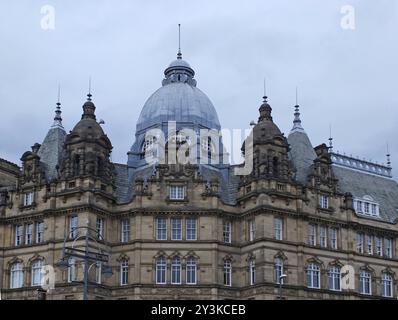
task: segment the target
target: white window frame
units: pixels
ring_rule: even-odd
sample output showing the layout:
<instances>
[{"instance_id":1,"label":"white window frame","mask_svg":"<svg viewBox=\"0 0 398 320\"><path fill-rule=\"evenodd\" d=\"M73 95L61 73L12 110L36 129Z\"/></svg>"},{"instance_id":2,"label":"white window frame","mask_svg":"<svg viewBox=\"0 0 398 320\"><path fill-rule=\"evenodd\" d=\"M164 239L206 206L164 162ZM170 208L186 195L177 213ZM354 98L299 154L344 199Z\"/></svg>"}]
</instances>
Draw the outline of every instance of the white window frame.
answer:
<instances>
[{"instance_id":1,"label":"white window frame","mask_svg":"<svg viewBox=\"0 0 398 320\"><path fill-rule=\"evenodd\" d=\"M127 259L123 259L120 263L120 284L121 286L128 285L129 279L129 263Z\"/></svg>"},{"instance_id":2,"label":"white window frame","mask_svg":"<svg viewBox=\"0 0 398 320\"><path fill-rule=\"evenodd\" d=\"M249 264L249 269L250 285L255 285L256 283L256 272L255 259L250 259Z\"/></svg>"},{"instance_id":3,"label":"white window frame","mask_svg":"<svg viewBox=\"0 0 398 320\"><path fill-rule=\"evenodd\" d=\"M98 261L97 260L95 267L95 272L96 270L95 277L95 281L97 284L101 284L102 282L102 262Z\"/></svg>"},{"instance_id":4,"label":"white window frame","mask_svg":"<svg viewBox=\"0 0 398 320\"><path fill-rule=\"evenodd\" d=\"M10 271L10 289L14 289L21 288L23 287L24 269L23 265L21 262L17 262L13 264L12 265Z\"/></svg>"},{"instance_id":5,"label":"white window frame","mask_svg":"<svg viewBox=\"0 0 398 320\"><path fill-rule=\"evenodd\" d=\"M274 236L276 240L281 241L283 240L283 219L279 217L274 217Z\"/></svg>"},{"instance_id":6,"label":"white window frame","mask_svg":"<svg viewBox=\"0 0 398 320\"><path fill-rule=\"evenodd\" d=\"M181 259L179 256L175 256L172 258L171 271L171 284L181 284L182 282L181 276L182 274L182 266Z\"/></svg>"},{"instance_id":7,"label":"white window frame","mask_svg":"<svg viewBox=\"0 0 398 320\"><path fill-rule=\"evenodd\" d=\"M366 253L369 255L373 255L373 236L369 235L366 235Z\"/></svg>"},{"instance_id":8,"label":"white window frame","mask_svg":"<svg viewBox=\"0 0 398 320\"><path fill-rule=\"evenodd\" d=\"M197 284L197 261L195 257L191 256L187 258L186 265L186 284L193 285Z\"/></svg>"},{"instance_id":9,"label":"white window frame","mask_svg":"<svg viewBox=\"0 0 398 320\"><path fill-rule=\"evenodd\" d=\"M320 208L324 209L328 209L329 207L329 198L328 196L324 194L320 194L319 201Z\"/></svg>"},{"instance_id":10,"label":"white window frame","mask_svg":"<svg viewBox=\"0 0 398 320\"><path fill-rule=\"evenodd\" d=\"M161 241L167 240L167 218L163 217L157 217L156 220L156 240L163 240Z\"/></svg>"},{"instance_id":11,"label":"white window frame","mask_svg":"<svg viewBox=\"0 0 398 320\"><path fill-rule=\"evenodd\" d=\"M392 258L393 254L392 249L393 251L393 240L390 238L385 238L384 241L384 246L385 250L384 252L384 256L388 258Z\"/></svg>"},{"instance_id":12,"label":"white window frame","mask_svg":"<svg viewBox=\"0 0 398 320\"><path fill-rule=\"evenodd\" d=\"M31 285L34 286L40 286L41 284L43 275L42 270L43 264L43 260L39 259L32 263L31 270Z\"/></svg>"},{"instance_id":13,"label":"white window frame","mask_svg":"<svg viewBox=\"0 0 398 320\"><path fill-rule=\"evenodd\" d=\"M320 238L320 246L323 248L327 248L327 230L328 230L326 226L320 226L320 232L319 230Z\"/></svg>"},{"instance_id":14,"label":"white window frame","mask_svg":"<svg viewBox=\"0 0 398 320\"><path fill-rule=\"evenodd\" d=\"M23 243L23 233L24 228L22 224L17 224L15 227L15 245L18 246L22 245Z\"/></svg>"},{"instance_id":15,"label":"white window frame","mask_svg":"<svg viewBox=\"0 0 398 320\"><path fill-rule=\"evenodd\" d=\"M100 217L97 217L96 220L96 229L97 233L96 235L99 240L103 240L104 238L104 219Z\"/></svg>"},{"instance_id":16,"label":"white window frame","mask_svg":"<svg viewBox=\"0 0 398 320\"><path fill-rule=\"evenodd\" d=\"M71 215L69 218L69 238L73 239L77 237L78 220L78 216L76 215Z\"/></svg>"},{"instance_id":17,"label":"white window frame","mask_svg":"<svg viewBox=\"0 0 398 320\"><path fill-rule=\"evenodd\" d=\"M36 233L35 238L35 242L38 243L43 243L44 241L44 223L43 221L39 221L35 223L35 231Z\"/></svg>"},{"instance_id":18,"label":"white window frame","mask_svg":"<svg viewBox=\"0 0 398 320\"><path fill-rule=\"evenodd\" d=\"M34 200L34 193L35 192L32 191L24 193L23 199L24 203L24 206L31 206L33 204Z\"/></svg>"},{"instance_id":19,"label":"white window frame","mask_svg":"<svg viewBox=\"0 0 398 320\"><path fill-rule=\"evenodd\" d=\"M172 200L184 200L185 198L185 186L179 185L170 185L169 195L169 199Z\"/></svg>"},{"instance_id":20,"label":"white window frame","mask_svg":"<svg viewBox=\"0 0 398 320\"><path fill-rule=\"evenodd\" d=\"M392 275L386 272L382 272L381 279L381 293L383 297L391 298L394 296L393 287L394 289L393 283L393 279Z\"/></svg>"},{"instance_id":21,"label":"white window frame","mask_svg":"<svg viewBox=\"0 0 398 320\"><path fill-rule=\"evenodd\" d=\"M383 238L379 236L375 236L375 251L376 255L381 256L382 258L383 254L383 244L384 240Z\"/></svg>"},{"instance_id":22,"label":"white window frame","mask_svg":"<svg viewBox=\"0 0 398 320\"><path fill-rule=\"evenodd\" d=\"M121 220L121 242L124 243L129 242L130 240L130 219L128 218Z\"/></svg>"},{"instance_id":23,"label":"white window frame","mask_svg":"<svg viewBox=\"0 0 398 320\"><path fill-rule=\"evenodd\" d=\"M70 257L68 260L67 280L68 283L71 283L77 280L76 273L76 260L74 257Z\"/></svg>"},{"instance_id":24,"label":"white window frame","mask_svg":"<svg viewBox=\"0 0 398 320\"><path fill-rule=\"evenodd\" d=\"M25 245L29 245L33 244L33 223L29 223L25 225Z\"/></svg>"},{"instance_id":25,"label":"white window frame","mask_svg":"<svg viewBox=\"0 0 398 320\"><path fill-rule=\"evenodd\" d=\"M284 280L283 278L281 279L282 274L283 276L284 268L284 263L283 259L278 257L279 258L275 258L274 265L275 276L275 280L276 284L280 284L280 282L282 282L281 284L284 284Z\"/></svg>"},{"instance_id":26,"label":"white window frame","mask_svg":"<svg viewBox=\"0 0 398 320\"><path fill-rule=\"evenodd\" d=\"M317 225L312 223L308 224L308 244L311 246L316 246L317 244Z\"/></svg>"},{"instance_id":27,"label":"white window frame","mask_svg":"<svg viewBox=\"0 0 398 320\"><path fill-rule=\"evenodd\" d=\"M330 229L330 245L331 249L336 250L338 249L338 229L333 227L331 228Z\"/></svg>"},{"instance_id":28,"label":"white window frame","mask_svg":"<svg viewBox=\"0 0 398 320\"><path fill-rule=\"evenodd\" d=\"M357 246L356 250L359 254L363 254L364 253L364 249L365 235L362 233L357 233L356 246Z\"/></svg>"},{"instance_id":29,"label":"white window frame","mask_svg":"<svg viewBox=\"0 0 398 320\"><path fill-rule=\"evenodd\" d=\"M328 272L328 282L329 290L336 291L341 291L341 268L337 266L330 266Z\"/></svg>"},{"instance_id":30,"label":"white window frame","mask_svg":"<svg viewBox=\"0 0 398 320\"><path fill-rule=\"evenodd\" d=\"M186 218L185 222L186 224L186 240L190 240L194 241L197 240L197 218Z\"/></svg>"},{"instance_id":31,"label":"white window frame","mask_svg":"<svg viewBox=\"0 0 398 320\"><path fill-rule=\"evenodd\" d=\"M361 271L360 274L360 294L367 295L371 295L372 293L372 277L370 272L366 271ZM368 288L370 290L365 290Z\"/></svg>"},{"instance_id":32,"label":"white window frame","mask_svg":"<svg viewBox=\"0 0 398 320\"><path fill-rule=\"evenodd\" d=\"M248 221L249 231L249 241L254 241L256 236L255 233L256 235L256 230L255 219L252 219Z\"/></svg>"},{"instance_id":33,"label":"white window frame","mask_svg":"<svg viewBox=\"0 0 398 320\"><path fill-rule=\"evenodd\" d=\"M226 243L231 244L232 240L232 225L231 221L224 221L223 224L223 239L224 243Z\"/></svg>"},{"instance_id":34,"label":"white window frame","mask_svg":"<svg viewBox=\"0 0 398 320\"><path fill-rule=\"evenodd\" d=\"M156 284L166 284L167 280L167 261L165 257L163 256L159 256L156 260Z\"/></svg>"},{"instance_id":35,"label":"white window frame","mask_svg":"<svg viewBox=\"0 0 398 320\"><path fill-rule=\"evenodd\" d=\"M182 218L178 217L173 217L175 218L171 218L171 240L177 240L175 241L182 240L182 227L183 221L182 223Z\"/></svg>"},{"instance_id":36,"label":"white window frame","mask_svg":"<svg viewBox=\"0 0 398 320\"><path fill-rule=\"evenodd\" d=\"M320 279L320 267L319 265L314 263L310 263L307 267L307 286L308 288L319 289L321 288Z\"/></svg>"},{"instance_id":37,"label":"white window frame","mask_svg":"<svg viewBox=\"0 0 398 320\"><path fill-rule=\"evenodd\" d=\"M227 260L224 260L223 271L223 282L224 286L232 286L232 263L229 259L225 259Z\"/></svg>"}]
</instances>

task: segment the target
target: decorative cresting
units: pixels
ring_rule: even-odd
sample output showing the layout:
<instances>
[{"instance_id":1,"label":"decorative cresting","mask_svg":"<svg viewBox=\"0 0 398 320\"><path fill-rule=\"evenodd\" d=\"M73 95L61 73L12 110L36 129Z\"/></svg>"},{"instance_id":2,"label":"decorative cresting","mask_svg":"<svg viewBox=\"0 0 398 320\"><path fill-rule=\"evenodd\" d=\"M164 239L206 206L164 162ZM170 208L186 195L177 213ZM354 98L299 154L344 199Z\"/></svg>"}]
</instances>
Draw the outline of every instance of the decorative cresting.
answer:
<instances>
[{"instance_id":1,"label":"decorative cresting","mask_svg":"<svg viewBox=\"0 0 398 320\"><path fill-rule=\"evenodd\" d=\"M258 123L255 125L251 134L253 138L253 169L251 175L246 176L242 176L243 183L251 181L252 179L261 177L266 178L274 178L282 180L291 180L293 175L293 168L288 158L289 145L286 138L274 122L271 115L272 109L267 100L266 96L263 97L263 102L259 109L260 117L259 115Z\"/></svg>"},{"instance_id":2,"label":"decorative cresting","mask_svg":"<svg viewBox=\"0 0 398 320\"><path fill-rule=\"evenodd\" d=\"M66 179L88 175L104 179L104 182L113 183L114 175L114 167L110 160L111 151L113 147L109 139L101 127L96 121L95 110L96 108L91 99L91 95L89 92L87 101L83 104L83 112L81 120L77 123L73 130L67 136L65 142L64 153L61 168L61 178Z\"/></svg>"}]
</instances>

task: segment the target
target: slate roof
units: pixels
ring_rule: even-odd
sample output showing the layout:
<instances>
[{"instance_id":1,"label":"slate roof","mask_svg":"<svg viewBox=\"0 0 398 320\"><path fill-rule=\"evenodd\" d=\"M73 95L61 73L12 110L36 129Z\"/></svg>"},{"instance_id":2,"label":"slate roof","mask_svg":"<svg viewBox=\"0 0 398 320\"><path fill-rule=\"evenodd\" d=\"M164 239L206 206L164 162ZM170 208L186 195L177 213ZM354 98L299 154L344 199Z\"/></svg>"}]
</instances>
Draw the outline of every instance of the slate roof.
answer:
<instances>
[{"instance_id":1,"label":"slate roof","mask_svg":"<svg viewBox=\"0 0 398 320\"><path fill-rule=\"evenodd\" d=\"M371 196L380 206L380 219L394 224L398 217L398 185L396 181L390 178L368 174L368 173L357 171L351 169L339 167L334 164L333 169L334 173L339 180L339 187L341 192L350 192L354 197L361 198L366 195Z\"/></svg>"},{"instance_id":2,"label":"slate roof","mask_svg":"<svg viewBox=\"0 0 398 320\"><path fill-rule=\"evenodd\" d=\"M115 175L115 180L116 192L115 190L116 198L118 203L125 203L130 201L132 196L132 183L129 183L128 172L128 166L124 164L122 164L114 163L116 177Z\"/></svg>"},{"instance_id":3,"label":"slate roof","mask_svg":"<svg viewBox=\"0 0 398 320\"><path fill-rule=\"evenodd\" d=\"M57 173L56 166L59 165L60 161L62 157L64 141L65 141L66 133L64 129L59 127L52 127L48 132L44 140L39 149L38 154L44 170L47 181L51 181L52 179L57 178Z\"/></svg>"},{"instance_id":4,"label":"slate roof","mask_svg":"<svg viewBox=\"0 0 398 320\"><path fill-rule=\"evenodd\" d=\"M294 131L289 134L288 139L291 149L289 152L289 158L291 159L296 170L296 180L301 183L306 184L307 180L307 176L311 173L311 167L315 158L316 158L316 154L307 135L304 131Z\"/></svg>"}]
</instances>

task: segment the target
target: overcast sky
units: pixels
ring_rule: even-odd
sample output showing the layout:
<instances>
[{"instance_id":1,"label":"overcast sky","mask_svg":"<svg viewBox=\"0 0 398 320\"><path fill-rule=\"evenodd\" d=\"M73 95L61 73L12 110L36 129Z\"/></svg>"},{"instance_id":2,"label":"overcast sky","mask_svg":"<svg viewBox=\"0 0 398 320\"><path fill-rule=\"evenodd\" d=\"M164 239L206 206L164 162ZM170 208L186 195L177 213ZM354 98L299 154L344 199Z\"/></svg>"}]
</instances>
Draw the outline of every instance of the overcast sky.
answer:
<instances>
[{"instance_id":1,"label":"overcast sky","mask_svg":"<svg viewBox=\"0 0 398 320\"><path fill-rule=\"evenodd\" d=\"M183 58L188 61L196 72L198 87L208 95L217 109L222 128L247 128L251 120L257 120L263 92L263 78L267 77L269 101L273 109L274 121L287 136L292 126L295 98L295 87L298 86L303 125L314 146L328 141L330 124L332 125L335 150L379 162L386 162L386 143L390 144L393 166L398 167L398 92L398 44L397 40L398 20L398 1L394 0L281 0L225 1L203 0L191 1L149 0L141 1L103 0L67 1L1 0L0 8L0 157L19 163L21 155L35 142L41 143L52 123L59 81L61 85L62 116L65 128L69 132L80 118L88 89L88 79L91 74L93 99L97 108L97 117L105 120L104 128L114 146L113 157L114 162L127 163L126 153L134 141L135 125L142 107L149 96L160 87L164 69L175 58L178 47L178 23L182 23L182 46ZM341 7L351 4L355 9L355 30L341 28ZM49 4L55 8L55 29L43 30L41 7Z\"/></svg>"}]
</instances>

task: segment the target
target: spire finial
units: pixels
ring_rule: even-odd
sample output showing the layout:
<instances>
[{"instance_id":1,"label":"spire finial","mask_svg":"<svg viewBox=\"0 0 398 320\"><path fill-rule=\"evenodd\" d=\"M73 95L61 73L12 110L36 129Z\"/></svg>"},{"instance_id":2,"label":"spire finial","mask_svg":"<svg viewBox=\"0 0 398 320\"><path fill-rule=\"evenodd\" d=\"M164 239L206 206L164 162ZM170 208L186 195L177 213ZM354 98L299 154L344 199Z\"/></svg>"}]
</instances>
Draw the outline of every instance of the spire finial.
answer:
<instances>
[{"instance_id":1,"label":"spire finial","mask_svg":"<svg viewBox=\"0 0 398 320\"><path fill-rule=\"evenodd\" d=\"M266 77L264 77L264 81L263 86L264 86L263 91L264 93L263 98L263 102L266 103L267 103L267 98L268 100L267 93L267 88Z\"/></svg>"},{"instance_id":2,"label":"spire finial","mask_svg":"<svg viewBox=\"0 0 398 320\"><path fill-rule=\"evenodd\" d=\"M87 97L88 97L87 100L87 101L91 101L92 100L91 97L92 97L91 90L91 75L89 78L89 85Z\"/></svg>"},{"instance_id":3,"label":"spire finial","mask_svg":"<svg viewBox=\"0 0 398 320\"><path fill-rule=\"evenodd\" d=\"M56 128L57 127L63 129L61 113L62 113L61 109L60 96L60 84L58 84L58 91L56 107L54 119L54 124L53 122L52 128Z\"/></svg>"},{"instance_id":4,"label":"spire finial","mask_svg":"<svg viewBox=\"0 0 398 320\"><path fill-rule=\"evenodd\" d=\"M387 142L387 156L386 154L387 158L387 166L390 167L391 167L391 158L390 158L391 156L389 148L389 144Z\"/></svg>"},{"instance_id":5,"label":"spire finial","mask_svg":"<svg viewBox=\"0 0 398 320\"><path fill-rule=\"evenodd\" d=\"M333 143L332 130L332 126L333 125L329 124L329 140L328 138L329 142L329 151L330 153L333 152Z\"/></svg>"},{"instance_id":6,"label":"spire finial","mask_svg":"<svg viewBox=\"0 0 398 320\"><path fill-rule=\"evenodd\" d=\"M179 39L178 37L179 42L179 46L178 50L177 59L182 59L181 46L181 24L178 24L179 32Z\"/></svg>"},{"instance_id":7,"label":"spire finial","mask_svg":"<svg viewBox=\"0 0 398 320\"><path fill-rule=\"evenodd\" d=\"M296 100L294 116L293 127L291 131L291 133L296 132L304 132L304 130L301 124L300 114L298 102L298 89L296 85Z\"/></svg>"}]
</instances>

